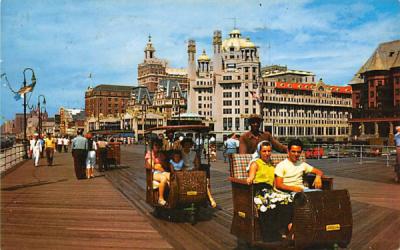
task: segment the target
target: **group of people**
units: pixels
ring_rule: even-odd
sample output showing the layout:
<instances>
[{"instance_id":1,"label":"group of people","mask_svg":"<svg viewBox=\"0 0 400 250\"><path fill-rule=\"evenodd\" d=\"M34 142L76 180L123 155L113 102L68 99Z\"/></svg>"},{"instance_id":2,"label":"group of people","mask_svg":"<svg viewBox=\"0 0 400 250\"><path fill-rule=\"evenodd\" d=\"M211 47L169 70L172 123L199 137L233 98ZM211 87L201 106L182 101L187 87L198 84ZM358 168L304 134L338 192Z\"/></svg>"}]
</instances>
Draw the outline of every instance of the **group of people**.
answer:
<instances>
[{"instance_id":1,"label":"group of people","mask_svg":"<svg viewBox=\"0 0 400 250\"><path fill-rule=\"evenodd\" d=\"M103 136L99 136L96 140L90 132L83 137L83 130L77 130L77 136L72 141L72 153L74 161L74 166L75 174L77 179L88 179L94 177L94 168L96 164L96 151L98 154L98 160L99 158L98 166L100 173L108 169L108 165L107 154L108 143Z\"/></svg>"},{"instance_id":2,"label":"group of people","mask_svg":"<svg viewBox=\"0 0 400 250\"><path fill-rule=\"evenodd\" d=\"M174 135L174 131L171 130L166 132L166 138L160 139L162 137L154 138L151 143L152 145L150 150L145 155L145 166L154 170L153 175L153 179L158 182L159 195L158 200L159 205L164 206L167 202L164 197L164 192L170 181L170 173L177 171L184 171L199 170L202 168L201 161L201 155L202 151L195 147L195 141L190 137L182 137L175 139ZM207 193L210 204L214 209L217 205L211 193L210 180L210 174L209 169L204 169L207 174Z\"/></svg>"},{"instance_id":3,"label":"group of people","mask_svg":"<svg viewBox=\"0 0 400 250\"><path fill-rule=\"evenodd\" d=\"M48 167L53 165L54 153L56 149L57 142L59 138L54 138L51 133L47 133L45 136L41 136L37 133L35 133L29 143L29 154L31 159L32 157L34 164L34 166L37 167L39 166L39 159L44 157L44 152L46 152L47 163ZM69 140L70 139L66 138L61 139L64 141L65 139L64 148L64 152L68 151ZM57 152L62 152L62 147L61 149L57 148Z\"/></svg>"},{"instance_id":4,"label":"group of people","mask_svg":"<svg viewBox=\"0 0 400 250\"><path fill-rule=\"evenodd\" d=\"M257 115L250 115L249 122L251 129L240 137L239 150L239 154L252 154L252 158L247 169L248 171L248 177L245 181L249 184L254 184L256 192L254 202L260 212L261 227L264 240L269 241L274 241L284 237L292 238L292 219L293 209L292 204L295 192L309 191L303 184L303 174L308 173L312 173L316 175L313 185L315 189L321 188L323 172L316 168L311 166L305 162L300 161L300 156L303 149L303 145L301 141L297 139L290 141L287 147L271 136L271 132L263 132L259 130L262 119ZM274 166L271 160L272 149L283 153L287 152L288 158ZM274 209L279 215L271 217L267 211Z\"/></svg>"}]
</instances>

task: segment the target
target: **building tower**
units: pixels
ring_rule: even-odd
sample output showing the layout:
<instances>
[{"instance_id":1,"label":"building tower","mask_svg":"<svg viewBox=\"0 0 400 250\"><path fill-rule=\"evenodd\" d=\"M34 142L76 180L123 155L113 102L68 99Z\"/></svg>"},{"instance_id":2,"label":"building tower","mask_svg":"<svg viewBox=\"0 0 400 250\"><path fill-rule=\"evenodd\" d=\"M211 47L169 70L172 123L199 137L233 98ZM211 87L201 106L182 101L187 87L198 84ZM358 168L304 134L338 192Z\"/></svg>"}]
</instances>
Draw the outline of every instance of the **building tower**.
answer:
<instances>
[{"instance_id":1,"label":"building tower","mask_svg":"<svg viewBox=\"0 0 400 250\"><path fill-rule=\"evenodd\" d=\"M222 68L222 59L221 54L222 38L221 31L217 30L215 32L214 30L213 43L213 48L214 52L213 57L213 71L216 72L221 72Z\"/></svg>"},{"instance_id":2,"label":"building tower","mask_svg":"<svg viewBox=\"0 0 400 250\"><path fill-rule=\"evenodd\" d=\"M189 84L188 93L187 112L190 113L196 113L195 103L194 96L194 90L193 86L195 85L196 79L196 66L195 62L196 52L196 48L195 41L193 40L189 40L188 45L188 78Z\"/></svg>"},{"instance_id":3,"label":"building tower","mask_svg":"<svg viewBox=\"0 0 400 250\"><path fill-rule=\"evenodd\" d=\"M155 49L152 44L151 40L151 36L149 34L149 39L144 51L145 55L145 61L149 59L155 58Z\"/></svg>"},{"instance_id":4,"label":"building tower","mask_svg":"<svg viewBox=\"0 0 400 250\"><path fill-rule=\"evenodd\" d=\"M145 55L143 63L138 64L138 82L139 86L144 86L148 88L150 92L154 92L157 90L157 86L159 82L159 79L165 78L167 74L166 71L167 61L156 58L155 53L155 47L154 49L151 39L150 35L148 42L144 50Z\"/></svg>"}]
</instances>

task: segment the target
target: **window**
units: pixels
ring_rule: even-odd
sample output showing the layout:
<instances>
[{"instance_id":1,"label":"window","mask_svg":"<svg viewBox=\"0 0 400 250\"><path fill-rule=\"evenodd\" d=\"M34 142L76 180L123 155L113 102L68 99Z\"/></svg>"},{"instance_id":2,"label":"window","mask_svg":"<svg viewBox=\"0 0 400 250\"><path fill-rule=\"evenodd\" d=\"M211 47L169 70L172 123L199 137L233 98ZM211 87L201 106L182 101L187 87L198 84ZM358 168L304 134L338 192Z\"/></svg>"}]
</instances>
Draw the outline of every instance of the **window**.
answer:
<instances>
[{"instance_id":1,"label":"window","mask_svg":"<svg viewBox=\"0 0 400 250\"><path fill-rule=\"evenodd\" d=\"M240 119L239 118L235 118L235 124L236 130L239 130L240 126Z\"/></svg>"},{"instance_id":2,"label":"window","mask_svg":"<svg viewBox=\"0 0 400 250\"><path fill-rule=\"evenodd\" d=\"M198 96L198 100L201 101L202 100L202 96Z\"/></svg>"},{"instance_id":3,"label":"window","mask_svg":"<svg viewBox=\"0 0 400 250\"><path fill-rule=\"evenodd\" d=\"M232 114L232 109L223 109L223 114Z\"/></svg>"},{"instance_id":4,"label":"window","mask_svg":"<svg viewBox=\"0 0 400 250\"><path fill-rule=\"evenodd\" d=\"M249 93L247 92L245 92L245 97L248 97Z\"/></svg>"},{"instance_id":5,"label":"window","mask_svg":"<svg viewBox=\"0 0 400 250\"><path fill-rule=\"evenodd\" d=\"M224 100L223 102L223 106L232 106L232 101L230 100Z\"/></svg>"},{"instance_id":6,"label":"window","mask_svg":"<svg viewBox=\"0 0 400 250\"><path fill-rule=\"evenodd\" d=\"M245 100L245 105L248 105L248 100Z\"/></svg>"}]
</instances>

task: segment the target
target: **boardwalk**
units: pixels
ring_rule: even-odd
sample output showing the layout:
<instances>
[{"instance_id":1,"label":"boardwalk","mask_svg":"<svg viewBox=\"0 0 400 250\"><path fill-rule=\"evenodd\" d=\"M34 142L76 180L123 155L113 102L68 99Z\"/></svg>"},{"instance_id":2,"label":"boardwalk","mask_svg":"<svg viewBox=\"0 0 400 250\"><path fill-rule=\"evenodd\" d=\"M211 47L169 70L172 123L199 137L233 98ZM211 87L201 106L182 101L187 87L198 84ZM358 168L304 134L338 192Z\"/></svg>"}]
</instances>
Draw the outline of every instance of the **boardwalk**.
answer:
<instances>
[{"instance_id":1,"label":"boardwalk","mask_svg":"<svg viewBox=\"0 0 400 250\"><path fill-rule=\"evenodd\" d=\"M70 154L56 154L57 165L53 167L42 166L34 169L29 161L2 179L2 214L1 249L67 249L138 248L143 249L147 248L162 249L166 248L183 249L247 249L246 245L230 233L232 213L231 187L227 180L228 172L227 166L220 160L213 165L212 174L212 190L220 209L202 208L199 222L194 227L181 218L155 218L152 213L152 209L145 201L145 172L143 168L143 146L122 147L122 166L106 172L105 175L89 180L77 181L74 176ZM372 249L397 250L400 246L400 186L392 182L392 169L385 166L385 161L378 162L373 159L367 160L360 164L354 160L341 159L339 163L335 160L313 160L312 163L321 168L330 176L334 177L335 189L347 188L351 194L354 224L352 241L348 249Z\"/></svg>"},{"instance_id":2,"label":"boardwalk","mask_svg":"<svg viewBox=\"0 0 400 250\"><path fill-rule=\"evenodd\" d=\"M147 218L119 192L102 176L89 180L83 180L77 181L74 175L71 154L55 154L56 165L52 167L44 166L45 160L41 160L41 167L33 168L31 160L2 178L1 190L1 249L103 249L107 248L126 249L168 249L172 248L150 224Z\"/></svg>"}]
</instances>

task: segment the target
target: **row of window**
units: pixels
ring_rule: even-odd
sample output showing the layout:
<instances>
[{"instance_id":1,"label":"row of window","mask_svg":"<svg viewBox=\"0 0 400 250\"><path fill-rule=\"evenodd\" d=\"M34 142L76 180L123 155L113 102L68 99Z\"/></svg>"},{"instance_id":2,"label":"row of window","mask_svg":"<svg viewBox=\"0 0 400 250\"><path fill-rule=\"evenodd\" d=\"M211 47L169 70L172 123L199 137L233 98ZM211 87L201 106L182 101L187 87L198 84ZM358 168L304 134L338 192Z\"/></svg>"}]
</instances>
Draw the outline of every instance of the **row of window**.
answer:
<instances>
[{"instance_id":1,"label":"row of window","mask_svg":"<svg viewBox=\"0 0 400 250\"><path fill-rule=\"evenodd\" d=\"M279 126L273 128L274 136L318 136L325 136L329 135L333 136L338 135L348 135L349 131L350 130L346 127L340 127L342 128L334 127L283 127L279 127Z\"/></svg>"},{"instance_id":2,"label":"row of window","mask_svg":"<svg viewBox=\"0 0 400 250\"><path fill-rule=\"evenodd\" d=\"M199 109L204 108L212 108L212 104L204 104L206 103L203 104L199 103L198 106Z\"/></svg>"},{"instance_id":3,"label":"row of window","mask_svg":"<svg viewBox=\"0 0 400 250\"><path fill-rule=\"evenodd\" d=\"M334 99L335 100L330 99L312 98L303 98L275 96L267 96L266 99L267 101L286 102L301 103L320 104L339 105L343 105L347 106L351 105L351 99L346 100L338 99L340 100Z\"/></svg>"},{"instance_id":4,"label":"row of window","mask_svg":"<svg viewBox=\"0 0 400 250\"><path fill-rule=\"evenodd\" d=\"M347 120L333 120L335 119L329 120L325 120L315 119L311 120L309 119L305 120L301 119L302 120L284 119L270 119L270 118L266 121L275 124L297 124L301 125L314 124L347 124Z\"/></svg>"},{"instance_id":5,"label":"row of window","mask_svg":"<svg viewBox=\"0 0 400 250\"><path fill-rule=\"evenodd\" d=\"M203 101L201 100L208 101L212 101L212 96L204 96L204 99L203 96L198 96L198 101Z\"/></svg>"},{"instance_id":6,"label":"row of window","mask_svg":"<svg viewBox=\"0 0 400 250\"><path fill-rule=\"evenodd\" d=\"M286 111L279 111L273 110L271 111L267 111L268 116L274 117L278 116L283 117L306 118L318 118L333 119L340 118L338 119L344 118L348 118L349 114L348 112L342 113L343 112L335 113L322 112L319 110L314 110L314 112L310 111L305 111L301 112L297 111L292 111L292 110L288 112Z\"/></svg>"}]
</instances>

